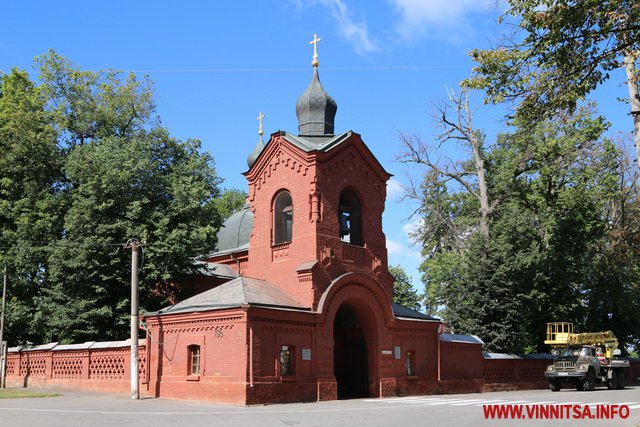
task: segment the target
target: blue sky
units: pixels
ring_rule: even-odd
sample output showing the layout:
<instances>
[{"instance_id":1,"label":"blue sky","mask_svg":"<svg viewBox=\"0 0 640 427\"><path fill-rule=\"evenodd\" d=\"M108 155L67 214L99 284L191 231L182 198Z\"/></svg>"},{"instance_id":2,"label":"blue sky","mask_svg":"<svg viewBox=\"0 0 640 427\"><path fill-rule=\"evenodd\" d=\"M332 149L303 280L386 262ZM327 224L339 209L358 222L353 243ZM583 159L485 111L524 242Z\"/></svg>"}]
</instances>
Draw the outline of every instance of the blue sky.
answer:
<instances>
[{"instance_id":1,"label":"blue sky","mask_svg":"<svg viewBox=\"0 0 640 427\"><path fill-rule=\"evenodd\" d=\"M95 70L110 68L150 76L155 83L156 102L163 123L176 138L197 138L214 157L219 175L225 179L223 187L245 189L246 158L257 142L258 112L263 111L265 135L281 130L297 132L295 101L310 82L312 49L309 43L315 33L323 39L318 45L321 79L326 91L337 101L336 133L351 129L358 133L387 170L395 175L389 183L384 229L387 238L390 264L401 264L413 278L416 289L423 290L417 268L420 262L419 249L412 245L406 234L416 222L406 220L416 206L399 200L408 175L420 176L420 170L410 170L395 161L401 149L398 136L400 132L420 134L427 141L437 133L431 118L432 104L444 98L447 87L456 89L459 82L469 75L472 65L467 53L474 48L489 48L504 30L495 23L503 4L494 0L351 0L143 1L73 1L37 2L25 0L3 3L0 31L0 70L7 73L13 65L33 72L33 58L52 48L84 69ZM614 100L627 95L622 72L598 92L601 109L613 122L616 129L629 130L626 107ZM491 136L504 129L500 107L486 107L478 110L476 125Z\"/></svg>"}]
</instances>

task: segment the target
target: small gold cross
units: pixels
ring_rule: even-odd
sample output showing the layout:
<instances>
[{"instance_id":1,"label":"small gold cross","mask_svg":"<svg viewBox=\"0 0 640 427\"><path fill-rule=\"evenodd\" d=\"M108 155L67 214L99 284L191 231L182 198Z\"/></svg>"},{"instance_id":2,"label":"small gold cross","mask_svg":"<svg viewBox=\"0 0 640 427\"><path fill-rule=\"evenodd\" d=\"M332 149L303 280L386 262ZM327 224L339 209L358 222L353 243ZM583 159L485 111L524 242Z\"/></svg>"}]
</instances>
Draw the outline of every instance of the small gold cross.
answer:
<instances>
[{"instance_id":1,"label":"small gold cross","mask_svg":"<svg viewBox=\"0 0 640 427\"><path fill-rule=\"evenodd\" d=\"M258 134L259 134L261 138L263 134L263 126L262 119L265 117L263 113L261 112L259 112L259 117L258 115L257 119L259 122L259 129Z\"/></svg>"},{"instance_id":2,"label":"small gold cross","mask_svg":"<svg viewBox=\"0 0 640 427\"><path fill-rule=\"evenodd\" d=\"M309 42L309 44L313 44L314 50L312 65L314 67L318 67L319 64L317 50L317 42L321 41L321 38L317 38L317 34L314 34L314 38L313 40Z\"/></svg>"}]
</instances>

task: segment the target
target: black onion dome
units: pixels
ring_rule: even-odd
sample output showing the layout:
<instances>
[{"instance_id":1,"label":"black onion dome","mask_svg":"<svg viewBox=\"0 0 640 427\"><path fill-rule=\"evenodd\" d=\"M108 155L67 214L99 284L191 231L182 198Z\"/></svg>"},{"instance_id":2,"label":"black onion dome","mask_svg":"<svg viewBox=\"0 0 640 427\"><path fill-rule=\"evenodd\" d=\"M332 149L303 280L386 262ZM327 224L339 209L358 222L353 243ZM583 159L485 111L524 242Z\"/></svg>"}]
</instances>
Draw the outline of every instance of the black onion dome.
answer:
<instances>
[{"instance_id":1,"label":"black onion dome","mask_svg":"<svg viewBox=\"0 0 640 427\"><path fill-rule=\"evenodd\" d=\"M315 66L312 80L305 92L300 96L296 103L296 112L298 120L299 136L309 136L334 135L334 122L337 109L337 103L327 93L321 85L317 69Z\"/></svg>"}]
</instances>

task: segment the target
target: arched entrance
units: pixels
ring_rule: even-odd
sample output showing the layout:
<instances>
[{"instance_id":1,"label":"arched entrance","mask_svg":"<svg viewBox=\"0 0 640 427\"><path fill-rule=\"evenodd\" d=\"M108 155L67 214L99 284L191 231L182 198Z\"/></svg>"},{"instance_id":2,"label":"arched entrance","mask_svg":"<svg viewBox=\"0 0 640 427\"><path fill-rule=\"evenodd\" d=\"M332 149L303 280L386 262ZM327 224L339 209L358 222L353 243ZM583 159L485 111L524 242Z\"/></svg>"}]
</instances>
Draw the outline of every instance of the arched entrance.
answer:
<instances>
[{"instance_id":1,"label":"arched entrance","mask_svg":"<svg viewBox=\"0 0 640 427\"><path fill-rule=\"evenodd\" d=\"M339 399L369 397L369 369L367 340L357 313L351 305L344 303L339 308L336 314L334 322L334 373L337 383Z\"/></svg>"}]
</instances>

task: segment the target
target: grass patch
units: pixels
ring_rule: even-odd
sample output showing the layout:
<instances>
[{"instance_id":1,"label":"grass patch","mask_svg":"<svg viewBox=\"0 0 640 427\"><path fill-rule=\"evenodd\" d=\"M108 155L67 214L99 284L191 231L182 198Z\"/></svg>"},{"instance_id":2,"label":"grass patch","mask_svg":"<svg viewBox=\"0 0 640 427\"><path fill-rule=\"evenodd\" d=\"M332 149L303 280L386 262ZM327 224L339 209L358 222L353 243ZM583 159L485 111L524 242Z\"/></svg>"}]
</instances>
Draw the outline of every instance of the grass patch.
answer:
<instances>
[{"instance_id":1,"label":"grass patch","mask_svg":"<svg viewBox=\"0 0 640 427\"><path fill-rule=\"evenodd\" d=\"M31 390L19 389L0 389L0 399L23 398L36 398L51 397L60 396L60 393L50 392L35 391Z\"/></svg>"}]
</instances>

